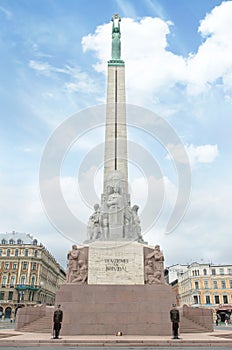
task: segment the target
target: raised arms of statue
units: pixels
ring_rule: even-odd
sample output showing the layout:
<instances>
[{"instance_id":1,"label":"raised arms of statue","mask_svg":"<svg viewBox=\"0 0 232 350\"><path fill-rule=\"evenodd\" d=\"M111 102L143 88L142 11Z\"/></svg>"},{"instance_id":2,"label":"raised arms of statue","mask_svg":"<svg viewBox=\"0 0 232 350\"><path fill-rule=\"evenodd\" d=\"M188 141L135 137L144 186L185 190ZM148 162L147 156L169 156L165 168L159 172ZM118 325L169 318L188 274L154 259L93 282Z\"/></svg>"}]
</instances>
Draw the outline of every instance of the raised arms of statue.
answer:
<instances>
[{"instance_id":1,"label":"raised arms of statue","mask_svg":"<svg viewBox=\"0 0 232 350\"><path fill-rule=\"evenodd\" d=\"M113 22L112 25L112 34L116 32L119 32L120 34L120 25L121 19L119 15L118 14L114 14L111 20Z\"/></svg>"}]
</instances>

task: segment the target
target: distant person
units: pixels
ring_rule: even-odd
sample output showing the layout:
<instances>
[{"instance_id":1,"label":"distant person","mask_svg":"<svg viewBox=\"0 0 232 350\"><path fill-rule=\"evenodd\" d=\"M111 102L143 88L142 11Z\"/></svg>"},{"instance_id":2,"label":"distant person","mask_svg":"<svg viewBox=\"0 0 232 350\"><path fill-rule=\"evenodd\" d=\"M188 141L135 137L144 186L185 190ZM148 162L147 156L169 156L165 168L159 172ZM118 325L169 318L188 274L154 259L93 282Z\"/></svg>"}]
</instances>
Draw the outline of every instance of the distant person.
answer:
<instances>
[{"instance_id":1,"label":"distant person","mask_svg":"<svg viewBox=\"0 0 232 350\"><path fill-rule=\"evenodd\" d=\"M178 336L178 331L179 327L180 317L179 310L177 310L176 305L176 304L171 305L174 307L170 310L170 318L172 323L173 339L181 339Z\"/></svg>"},{"instance_id":2,"label":"distant person","mask_svg":"<svg viewBox=\"0 0 232 350\"><path fill-rule=\"evenodd\" d=\"M219 315L217 313L216 318L216 326L218 326L218 325L221 320Z\"/></svg>"},{"instance_id":3,"label":"distant person","mask_svg":"<svg viewBox=\"0 0 232 350\"><path fill-rule=\"evenodd\" d=\"M56 310L54 311L53 320L53 338L55 339L59 339L59 335L62 323L63 315L63 311L60 309L61 305L58 305Z\"/></svg>"}]
</instances>

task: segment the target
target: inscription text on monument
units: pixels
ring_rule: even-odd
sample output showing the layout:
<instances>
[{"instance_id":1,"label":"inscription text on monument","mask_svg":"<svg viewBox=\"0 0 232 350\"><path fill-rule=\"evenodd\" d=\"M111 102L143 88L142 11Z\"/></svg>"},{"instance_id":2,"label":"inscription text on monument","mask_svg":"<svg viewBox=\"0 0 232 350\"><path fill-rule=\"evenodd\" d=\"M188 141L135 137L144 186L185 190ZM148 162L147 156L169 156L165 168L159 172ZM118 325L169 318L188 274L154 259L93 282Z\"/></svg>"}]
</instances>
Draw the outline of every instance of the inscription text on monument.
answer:
<instances>
[{"instance_id":1,"label":"inscription text on monument","mask_svg":"<svg viewBox=\"0 0 232 350\"><path fill-rule=\"evenodd\" d=\"M143 250L143 245L137 242L130 242L125 244L125 242L95 242L89 246L89 261L88 280L88 284L126 284L124 285L133 284L144 284L144 273Z\"/></svg>"}]
</instances>

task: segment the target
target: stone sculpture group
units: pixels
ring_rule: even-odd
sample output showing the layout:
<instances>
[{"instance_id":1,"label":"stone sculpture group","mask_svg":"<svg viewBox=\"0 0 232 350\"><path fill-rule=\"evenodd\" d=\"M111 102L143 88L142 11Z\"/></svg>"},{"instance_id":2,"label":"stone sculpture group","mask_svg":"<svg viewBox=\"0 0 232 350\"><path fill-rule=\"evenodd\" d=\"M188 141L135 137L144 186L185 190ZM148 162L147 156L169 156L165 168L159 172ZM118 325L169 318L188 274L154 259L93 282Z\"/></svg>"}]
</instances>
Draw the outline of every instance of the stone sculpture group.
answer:
<instances>
[{"instance_id":1,"label":"stone sculpture group","mask_svg":"<svg viewBox=\"0 0 232 350\"><path fill-rule=\"evenodd\" d=\"M80 249L78 249L77 245L73 245L71 251L67 253L68 264L68 268L67 272L66 281L68 283L87 284L88 272L88 268L84 260L80 259Z\"/></svg>"},{"instance_id":2,"label":"stone sculpture group","mask_svg":"<svg viewBox=\"0 0 232 350\"><path fill-rule=\"evenodd\" d=\"M106 193L102 194L101 207L98 203L94 205L94 211L89 218L87 229L87 242L97 240L136 240L141 243L144 242L141 233L141 227L138 212L139 208L138 204L131 207L129 195L125 189L125 181L119 171L115 171L107 178L107 188Z\"/></svg>"}]
</instances>

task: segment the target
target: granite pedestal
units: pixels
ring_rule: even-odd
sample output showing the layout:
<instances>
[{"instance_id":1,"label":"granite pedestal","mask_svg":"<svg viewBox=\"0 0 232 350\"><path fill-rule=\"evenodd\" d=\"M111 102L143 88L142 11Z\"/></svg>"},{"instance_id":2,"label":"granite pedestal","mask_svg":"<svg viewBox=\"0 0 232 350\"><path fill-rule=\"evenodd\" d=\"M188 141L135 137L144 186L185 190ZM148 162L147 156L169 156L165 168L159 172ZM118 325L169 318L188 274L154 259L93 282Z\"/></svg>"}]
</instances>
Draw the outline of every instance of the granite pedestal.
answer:
<instances>
[{"instance_id":1,"label":"granite pedestal","mask_svg":"<svg viewBox=\"0 0 232 350\"><path fill-rule=\"evenodd\" d=\"M121 331L125 335L171 335L171 326L169 317L169 313L171 305L175 300L175 296L170 286L164 284L144 285L86 285L64 284L57 293L56 298L56 303L61 304L64 314L61 334L66 335L114 335L117 331Z\"/></svg>"}]
</instances>

